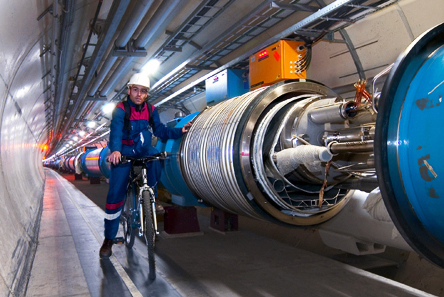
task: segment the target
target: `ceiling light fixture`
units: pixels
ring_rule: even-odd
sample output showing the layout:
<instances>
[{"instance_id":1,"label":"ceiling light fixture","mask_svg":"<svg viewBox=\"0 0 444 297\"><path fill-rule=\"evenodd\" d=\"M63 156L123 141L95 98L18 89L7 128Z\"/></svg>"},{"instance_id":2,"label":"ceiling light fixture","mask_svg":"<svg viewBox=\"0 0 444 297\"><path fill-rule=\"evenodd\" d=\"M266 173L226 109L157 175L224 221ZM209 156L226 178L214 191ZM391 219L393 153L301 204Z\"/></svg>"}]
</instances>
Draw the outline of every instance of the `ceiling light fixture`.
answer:
<instances>
[{"instance_id":1,"label":"ceiling light fixture","mask_svg":"<svg viewBox=\"0 0 444 297\"><path fill-rule=\"evenodd\" d=\"M116 105L114 102L110 102L106 103L106 104L102 106L102 111L106 114L110 115L113 111Z\"/></svg>"},{"instance_id":2,"label":"ceiling light fixture","mask_svg":"<svg viewBox=\"0 0 444 297\"><path fill-rule=\"evenodd\" d=\"M147 75L154 74L158 69L160 65L161 64L159 60L155 59L151 59L153 60L149 60L142 68L140 72L143 73L145 73Z\"/></svg>"}]
</instances>

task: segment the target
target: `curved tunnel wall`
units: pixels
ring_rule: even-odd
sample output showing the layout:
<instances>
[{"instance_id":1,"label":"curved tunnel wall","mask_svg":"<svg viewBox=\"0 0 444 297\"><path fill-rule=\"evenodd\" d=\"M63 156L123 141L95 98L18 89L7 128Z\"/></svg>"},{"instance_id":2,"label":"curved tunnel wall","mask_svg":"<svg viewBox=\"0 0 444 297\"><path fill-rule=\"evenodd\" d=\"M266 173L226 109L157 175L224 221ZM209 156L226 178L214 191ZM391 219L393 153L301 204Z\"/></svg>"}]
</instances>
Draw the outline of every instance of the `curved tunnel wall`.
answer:
<instances>
[{"instance_id":1,"label":"curved tunnel wall","mask_svg":"<svg viewBox=\"0 0 444 297\"><path fill-rule=\"evenodd\" d=\"M0 121L1 125L0 136L0 227L1 242L0 263L0 295L22 296L26 287L28 270L31 265L37 243L39 221L41 214L45 175L41 164L42 152L38 144L44 143L46 135L43 131L45 124L45 110L42 77L42 67L39 55L42 46L40 38L40 27L36 20L41 8L34 3L22 0L13 3L1 2L0 7L4 13L0 21L0 34L3 40L9 41L3 43L0 52L0 67L2 71L0 75Z\"/></svg>"}]
</instances>

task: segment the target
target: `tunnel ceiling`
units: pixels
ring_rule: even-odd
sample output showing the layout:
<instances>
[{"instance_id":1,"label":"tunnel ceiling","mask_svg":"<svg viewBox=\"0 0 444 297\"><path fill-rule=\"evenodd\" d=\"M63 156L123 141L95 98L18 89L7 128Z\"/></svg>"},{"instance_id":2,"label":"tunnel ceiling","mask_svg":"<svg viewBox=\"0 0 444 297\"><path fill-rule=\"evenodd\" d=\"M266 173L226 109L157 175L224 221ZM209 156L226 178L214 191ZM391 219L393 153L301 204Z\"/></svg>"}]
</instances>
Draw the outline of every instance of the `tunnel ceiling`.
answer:
<instances>
[{"instance_id":1,"label":"tunnel ceiling","mask_svg":"<svg viewBox=\"0 0 444 297\"><path fill-rule=\"evenodd\" d=\"M355 51L343 29L369 15L399 1L395 0L339 0L335 1L313 0L290 1L218 0L195 1L161 0L80 1L64 0L40 6L39 22L47 24L48 29L42 37L41 56L45 101L46 133L49 146L48 155L65 152L74 147L106 138L110 117L102 112L101 107L109 102L122 100L126 93L126 83L131 75L140 70L149 60L156 59L161 63L158 71L150 76L151 80L150 100L160 111L173 107L181 109L183 102L204 90L205 79L227 68L248 68L248 57L257 51L283 38L299 40L312 44L325 40L332 42L346 43L352 57ZM82 143L67 144L82 130L91 136ZM100 128L87 128L92 120ZM355 60L357 72L361 71L359 61Z\"/></svg>"}]
</instances>

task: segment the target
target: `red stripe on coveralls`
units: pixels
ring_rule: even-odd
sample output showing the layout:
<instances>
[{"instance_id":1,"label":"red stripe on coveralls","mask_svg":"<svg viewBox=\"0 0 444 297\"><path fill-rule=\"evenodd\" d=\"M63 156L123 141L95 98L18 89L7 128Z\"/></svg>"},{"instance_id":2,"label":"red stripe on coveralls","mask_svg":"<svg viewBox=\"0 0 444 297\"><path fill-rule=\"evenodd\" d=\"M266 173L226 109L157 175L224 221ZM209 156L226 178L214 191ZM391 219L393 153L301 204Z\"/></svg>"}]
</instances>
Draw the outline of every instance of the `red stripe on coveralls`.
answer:
<instances>
[{"instance_id":1,"label":"red stripe on coveralls","mask_svg":"<svg viewBox=\"0 0 444 297\"><path fill-rule=\"evenodd\" d=\"M124 200L121 200L123 201L117 203L111 204L106 203L106 209L107 209L111 210L120 208L124 203Z\"/></svg>"}]
</instances>

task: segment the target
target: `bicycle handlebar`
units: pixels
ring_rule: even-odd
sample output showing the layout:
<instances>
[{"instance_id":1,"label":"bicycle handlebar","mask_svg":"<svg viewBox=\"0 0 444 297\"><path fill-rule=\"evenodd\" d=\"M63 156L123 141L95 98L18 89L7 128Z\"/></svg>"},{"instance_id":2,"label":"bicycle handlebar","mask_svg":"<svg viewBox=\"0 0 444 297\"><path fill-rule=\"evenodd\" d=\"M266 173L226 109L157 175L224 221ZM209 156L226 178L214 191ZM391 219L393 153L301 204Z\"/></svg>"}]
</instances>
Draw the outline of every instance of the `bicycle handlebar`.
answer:
<instances>
[{"instance_id":1,"label":"bicycle handlebar","mask_svg":"<svg viewBox=\"0 0 444 297\"><path fill-rule=\"evenodd\" d=\"M159 160L164 160L168 158L171 154L171 153L166 152L162 152L151 156L146 157L138 158L127 156L121 156L120 164L134 163L132 164L134 165L140 165L144 164L148 162Z\"/></svg>"}]
</instances>

